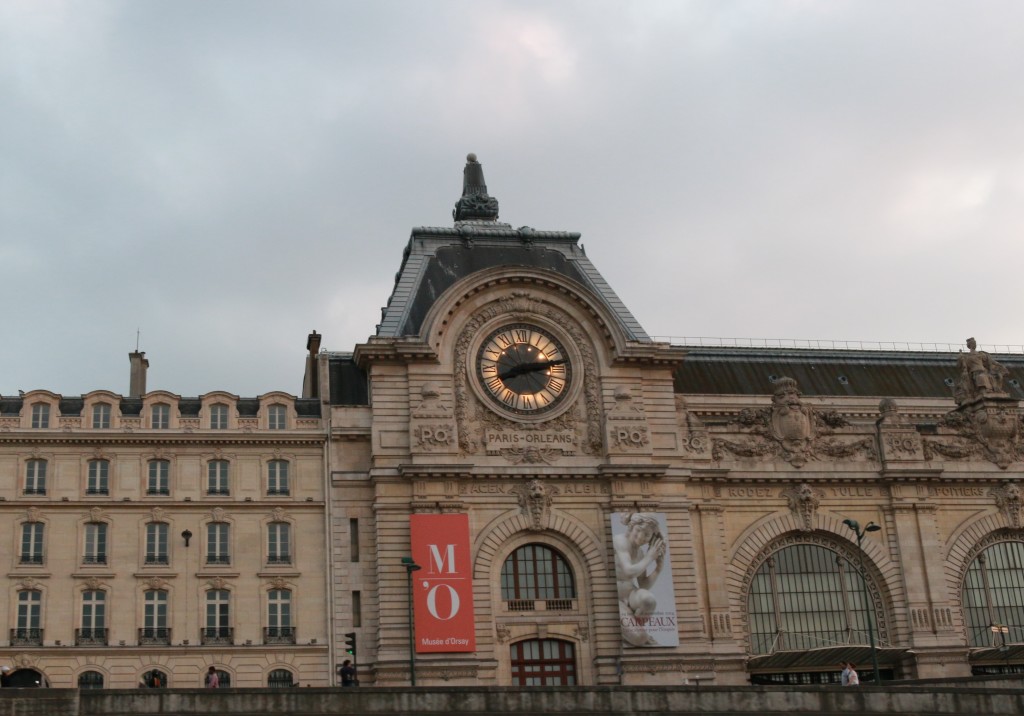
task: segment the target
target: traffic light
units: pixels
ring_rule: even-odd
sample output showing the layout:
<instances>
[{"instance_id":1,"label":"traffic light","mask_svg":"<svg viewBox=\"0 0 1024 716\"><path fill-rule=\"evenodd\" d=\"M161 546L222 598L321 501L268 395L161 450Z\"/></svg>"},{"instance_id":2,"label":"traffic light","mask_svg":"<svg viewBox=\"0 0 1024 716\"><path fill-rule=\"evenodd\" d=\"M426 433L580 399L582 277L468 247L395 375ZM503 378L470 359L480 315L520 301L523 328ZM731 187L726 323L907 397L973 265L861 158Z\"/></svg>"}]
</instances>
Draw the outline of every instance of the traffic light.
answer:
<instances>
[{"instance_id":1,"label":"traffic light","mask_svg":"<svg viewBox=\"0 0 1024 716\"><path fill-rule=\"evenodd\" d=\"M350 632L345 634L345 651L352 657L352 661L356 662L357 646L357 638L355 632Z\"/></svg>"}]
</instances>

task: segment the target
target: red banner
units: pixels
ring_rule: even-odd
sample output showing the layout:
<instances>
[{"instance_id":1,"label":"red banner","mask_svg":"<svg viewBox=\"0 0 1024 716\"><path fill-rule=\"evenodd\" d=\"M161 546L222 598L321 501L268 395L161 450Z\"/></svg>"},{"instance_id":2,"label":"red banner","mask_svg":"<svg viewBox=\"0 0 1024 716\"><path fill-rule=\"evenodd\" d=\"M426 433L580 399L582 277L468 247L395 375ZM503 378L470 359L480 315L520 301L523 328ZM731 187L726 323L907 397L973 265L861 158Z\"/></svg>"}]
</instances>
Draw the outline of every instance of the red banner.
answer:
<instances>
[{"instance_id":1,"label":"red banner","mask_svg":"<svg viewBox=\"0 0 1024 716\"><path fill-rule=\"evenodd\" d=\"M412 573L416 652L475 652L475 622L473 606L469 521L467 514L415 514L410 516L411 548L413 560L422 568Z\"/></svg>"}]
</instances>

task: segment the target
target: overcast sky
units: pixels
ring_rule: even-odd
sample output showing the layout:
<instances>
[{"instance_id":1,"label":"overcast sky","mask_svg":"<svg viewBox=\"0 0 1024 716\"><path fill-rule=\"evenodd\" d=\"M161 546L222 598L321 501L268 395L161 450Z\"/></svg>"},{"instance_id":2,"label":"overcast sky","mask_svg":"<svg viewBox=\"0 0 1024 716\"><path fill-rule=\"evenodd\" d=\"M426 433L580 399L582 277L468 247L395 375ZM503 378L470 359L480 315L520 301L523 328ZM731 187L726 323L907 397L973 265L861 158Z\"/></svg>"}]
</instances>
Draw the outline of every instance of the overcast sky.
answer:
<instances>
[{"instance_id":1,"label":"overcast sky","mask_svg":"<svg viewBox=\"0 0 1024 716\"><path fill-rule=\"evenodd\" d=\"M374 333L412 226L449 226L467 152L477 153L504 222L548 230L580 231L588 255L650 334L660 336L752 337L959 343L973 334L983 346L1024 343L1021 276L1024 264L1024 3L869 0L569 2L301 2L1 0L0 25L0 395L42 387L69 396L103 388L126 394L137 329L150 362L149 385L192 397L219 388L250 397L274 390L301 392L306 335L319 330L325 349L347 351Z\"/></svg>"}]
</instances>

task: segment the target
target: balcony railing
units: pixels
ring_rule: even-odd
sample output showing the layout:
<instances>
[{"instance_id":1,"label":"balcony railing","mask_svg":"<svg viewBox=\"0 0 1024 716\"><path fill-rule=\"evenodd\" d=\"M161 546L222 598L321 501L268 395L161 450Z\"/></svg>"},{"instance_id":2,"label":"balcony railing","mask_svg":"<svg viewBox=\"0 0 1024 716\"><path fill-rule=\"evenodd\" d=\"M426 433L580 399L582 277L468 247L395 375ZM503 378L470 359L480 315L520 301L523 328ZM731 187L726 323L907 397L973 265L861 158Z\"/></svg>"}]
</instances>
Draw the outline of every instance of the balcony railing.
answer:
<instances>
[{"instance_id":1,"label":"balcony railing","mask_svg":"<svg viewBox=\"0 0 1024 716\"><path fill-rule=\"evenodd\" d=\"M266 627L264 630L264 644L296 644L295 627Z\"/></svg>"},{"instance_id":2,"label":"balcony railing","mask_svg":"<svg viewBox=\"0 0 1024 716\"><path fill-rule=\"evenodd\" d=\"M109 488L101 488L95 487L93 488L88 488L86 491L86 495L91 496L109 496Z\"/></svg>"},{"instance_id":3,"label":"balcony railing","mask_svg":"<svg viewBox=\"0 0 1024 716\"><path fill-rule=\"evenodd\" d=\"M200 640L202 645L225 644L229 645L233 644L233 628L229 627L206 627L201 630Z\"/></svg>"},{"instance_id":4,"label":"balcony railing","mask_svg":"<svg viewBox=\"0 0 1024 716\"><path fill-rule=\"evenodd\" d=\"M16 628L10 630L9 642L11 647L20 646L41 646L43 643L43 628Z\"/></svg>"},{"instance_id":5,"label":"balcony railing","mask_svg":"<svg viewBox=\"0 0 1024 716\"><path fill-rule=\"evenodd\" d=\"M213 565L225 565L230 564L230 555L212 555L208 554L206 557L206 563Z\"/></svg>"},{"instance_id":6,"label":"balcony railing","mask_svg":"<svg viewBox=\"0 0 1024 716\"><path fill-rule=\"evenodd\" d=\"M171 629L164 627L147 627L138 629L138 645L171 645Z\"/></svg>"},{"instance_id":7,"label":"balcony railing","mask_svg":"<svg viewBox=\"0 0 1024 716\"><path fill-rule=\"evenodd\" d=\"M44 563L44 556L40 554L23 554L20 558L20 564L29 564L40 565Z\"/></svg>"},{"instance_id":8,"label":"balcony railing","mask_svg":"<svg viewBox=\"0 0 1024 716\"><path fill-rule=\"evenodd\" d=\"M83 564L88 565L107 565L107 558L106 554L97 554L95 555L85 555L83 558Z\"/></svg>"},{"instance_id":9,"label":"balcony railing","mask_svg":"<svg viewBox=\"0 0 1024 716\"><path fill-rule=\"evenodd\" d=\"M286 554L284 555L269 555L267 558L267 565L289 565L292 563L292 559L290 555Z\"/></svg>"},{"instance_id":10,"label":"balcony railing","mask_svg":"<svg viewBox=\"0 0 1024 716\"><path fill-rule=\"evenodd\" d=\"M544 611L571 611L577 609L575 599L517 599L505 601L505 608L506 612Z\"/></svg>"},{"instance_id":11,"label":"balcony railing","mask_svg":"<svg viewBox=\"0 0 1024 716\"><path fill-rule=\"evenodd\" d=\"M290 488L272 488L267 490L267 496L286 496L290 495Z\"/></svg>"},{"instance_id":12,"label":"balcony railing","mask_svg":"<svg viewBox=\"0 0 1024 716\"><path fill-rule=\"evenodd\" d=\"M146 494L149 496L169 496L170 492L169 488L151 488L153 487L147 489Z\"/></svg>"},{"instance_id":13,"label":"balcony railing","mask_svg":"<svg viewBox=\"0 0 1024 716\"><path fill-rule=\"evenodd\" d=\"M108 645L107 636L108 630L105 628L83 628L75 630L75 644L79 646L99 646Z\"/></svg>"},{"instance_id":14,"label":"balcony railing","mask_svg":"<svg viewBox=\"0 0 1024 716\"><path fill-rule=\"evenodd\" d=\"M225 487L223 488L209 488L207 491L207 495L211 495L224 496L230 495L230 489Z\"/></svg>"},{"instance_id":15,"label":"balcony railing","mask_svg":"<svg viewBox=\"0 0 1024 716\"><path fill-rule=\"evenodd\" d=\"M146 555L145 560L145 565L166 565L169 563L169 559L167 555Z\"/></svg>"},{"instance_id":16,"label":"balcony railing","mask_svg":"<svg viewBox=\"0 0 1024 716\"><path fill-rule=\"evenodd\" d=\"M46 495L46 487L26 487L23 492L23 494L28 495Z\"/></svg>"}]
</instances>

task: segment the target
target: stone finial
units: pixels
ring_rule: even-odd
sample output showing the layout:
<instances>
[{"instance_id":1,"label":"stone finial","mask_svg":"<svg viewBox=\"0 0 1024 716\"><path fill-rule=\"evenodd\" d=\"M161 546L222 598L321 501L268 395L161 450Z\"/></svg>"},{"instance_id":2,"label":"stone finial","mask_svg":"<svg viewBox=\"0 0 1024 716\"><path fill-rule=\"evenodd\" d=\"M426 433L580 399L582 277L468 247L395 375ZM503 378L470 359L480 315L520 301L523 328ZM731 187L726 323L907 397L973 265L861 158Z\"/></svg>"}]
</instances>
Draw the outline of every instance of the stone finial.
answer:
<instances>
[{"instance_id":1,"label":"stone finial","mask_svg":"<svg viewBox=\"0 0 1024 716\"><path fill-rule=\"evenodd\" d=\"M488 196L482 168L475 154L471 153L467 155L467 163L464 169L464 179L462 197L456 202L453 216L456 222L467 221L484 221L495 222L498 217L498 199Z\"/></svg>"},{"instance_id":2,"label":"stone finial","mask_svg":"<svg viewBox=\"0 0 1024 716\"><path fill-rule=\"evenodd\" d=\"M957 368L960 374L954 388L954 399L959 406L991 395L1004 396L1003 381L1008 372L1005 367L990 357L988 353L977 350L976 340L972 337L966 340L968 353L961 352L957 360Z\"/></svg>"}]
</instances>

